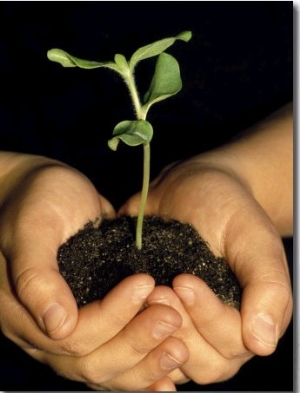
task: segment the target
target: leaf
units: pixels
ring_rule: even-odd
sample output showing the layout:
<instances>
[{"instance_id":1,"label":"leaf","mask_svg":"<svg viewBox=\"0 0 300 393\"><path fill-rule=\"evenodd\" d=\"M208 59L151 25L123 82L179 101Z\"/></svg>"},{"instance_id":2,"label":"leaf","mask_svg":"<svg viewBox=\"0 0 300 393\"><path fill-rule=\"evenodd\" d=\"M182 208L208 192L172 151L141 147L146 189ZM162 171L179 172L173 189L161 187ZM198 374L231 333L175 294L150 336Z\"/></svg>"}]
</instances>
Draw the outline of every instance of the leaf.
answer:
<instances>
[{"instance_id":1,"label":"leaf","mask_svg":"<svg viewBox=\"0 0 300 393\"><path fill-rule=\"evenodd\" d=\"M188 42L192 37L192 32L190 31L184 31L180 33L175 37L178 39L180 39L186 42Z\"/></svg>"},{"instance_id":2,"label":"leaf","mask_svg":"<svg viewBox=\"0 0 300 393\"><path fill-rule=\"evenodd\" d=\"M181 81L179 65L176 59L172 56L166 53L163 53L159 55L156 63L155 72L151 82L150 87L144 97L144 104L142 108L144 114L146 113L152 104L159 101L163 100L175 94L181 90L182 86L182 81Z\"/></svg>"},{"instance_id":3,"label":"leaf","mask_svg":"<svg viewBox=\"0 0 300 393\"><path fill-rule=\"evenodd\" d=\"M114 58L115 62L119 68L120 72L121 70L123 74L128 72L129 67L126 58L121 54L116 54Z\"/></svg>"},{"instance_id":4,"label":"leaf","mask_svg":"<svg viewBox=\"0 0 300 393\"><path fill-rule=\"evenodd\" d=\"M117 64L113 62L99 62L86 60L75 57L62 50L57 48L53 48L47 52L47 56L49 60L59 63L64 67L77 67L85 69L91 69L103 67L109 68L114 70L120 72L119 68Z\"/></svg>"},{"instance_id":5,"label":"leaf","mask_svg":"<svg viewBox=\"0 0 300 393\"><path fill-rule=\"evenodd\" d=\"M144 120L135 120L133 121L127 120L121 122L117 124L113 131L114 137L108 141L108 145L112 150L116 151L120 140L126 144L130 146L136 146L147 143L150 143L153 135L153 130L152 126L148 121Z\"/></svg>"},{"instance_id":6,"label":"leaf","mask_svg":"<svg viewBox=\"0 0 300 393\"><path fill-rule=\"evenodd\" d=\"M189 31L185 31L174 37L166 38L140 48L133 54L131 58L129 64L132 72L138 62L142 60L159 55L163 52L169 47L177 40L182 40L186 42L189 41L193 34Z\"/></svg>"}]
</instances>

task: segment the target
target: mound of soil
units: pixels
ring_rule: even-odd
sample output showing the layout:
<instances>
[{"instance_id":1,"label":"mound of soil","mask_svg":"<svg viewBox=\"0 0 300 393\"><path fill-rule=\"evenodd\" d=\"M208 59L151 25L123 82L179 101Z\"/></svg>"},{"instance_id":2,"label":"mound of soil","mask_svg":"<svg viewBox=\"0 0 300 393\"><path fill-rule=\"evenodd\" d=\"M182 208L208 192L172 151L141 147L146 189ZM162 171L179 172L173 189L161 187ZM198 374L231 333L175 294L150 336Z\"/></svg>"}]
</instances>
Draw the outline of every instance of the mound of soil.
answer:
<instances>
[{"instance_id":1,"label":"mound of soil","mask_svg":"<svg viewBox=\"0 0 300 393\"><path fill-rule=\"evenodd\" d=\"M69 285L76 299L78 306L81 307L94 300L103 298L114 286L127 276L137 273L147 273L155 279L157 285L166 285L171 286L173 278L182 273L190 273L202 278L223 302L239 309L240 305L241 290L237 280L224 259L214 256L208 245L199 235L192 225L181 223L175 220L165 221L159 217L145 217L143 229L143 245L142 250L138 250L135 245L135 232L136 218L125 216L112 220L104 220L98 228L91 222L64 243L58 250L58 258L59 268Z\"/></svg>"}]
</instances>

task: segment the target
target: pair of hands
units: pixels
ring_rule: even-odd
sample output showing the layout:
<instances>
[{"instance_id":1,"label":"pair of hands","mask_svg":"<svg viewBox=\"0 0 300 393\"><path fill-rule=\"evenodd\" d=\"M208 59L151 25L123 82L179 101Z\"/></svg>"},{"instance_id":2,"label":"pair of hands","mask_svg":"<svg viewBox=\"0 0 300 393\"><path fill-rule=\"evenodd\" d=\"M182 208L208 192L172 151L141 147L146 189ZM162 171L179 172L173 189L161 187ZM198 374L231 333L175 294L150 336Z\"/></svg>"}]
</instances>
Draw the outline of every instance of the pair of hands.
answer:
<instances>
[{"instance_id":1,"label":"pair of hands","mask_svg":"<svg viewBox=\"0 0 300 393\"><path fill-rule=\"evenodd\" d=\"M280 237L270 219L239 178L231 173L193 159L167 168L151 184L146 213L172 217L181 221L192 223L209 245L215 254L226 258L243 288L241 312L223 304L200 278L184 274L175 278L172 288L156 287L152 277L140 274L126 278L102 300L96 301L78 310L70 290L58 270L56 255L58 247L88 221L104 215L113 218L116 214L110 203L99 194L87 178L72 168L42 157L21 156L2 179L0 223L0 327L3 333L34 358L49 365L59 374L73 380L80 381L95 390L175 390L175 383L183 383L190 379L202 385L231 378L254 354L267 355L274 351L278 340L286 330L292 314L292 298L288 270ZM140 198L136 194L117 213L136 215Z\"/></svg>"}]
</instances>

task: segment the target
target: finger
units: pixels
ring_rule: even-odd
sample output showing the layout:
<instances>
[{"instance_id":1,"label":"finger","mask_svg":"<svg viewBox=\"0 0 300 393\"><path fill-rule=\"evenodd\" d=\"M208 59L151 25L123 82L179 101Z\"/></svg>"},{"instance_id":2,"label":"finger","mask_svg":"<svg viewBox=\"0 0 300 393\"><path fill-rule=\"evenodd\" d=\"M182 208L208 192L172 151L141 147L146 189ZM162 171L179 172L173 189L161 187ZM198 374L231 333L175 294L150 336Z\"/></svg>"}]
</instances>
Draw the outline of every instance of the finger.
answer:
<instances>
[{"instance_id":1,"label":"finger","mask_svg":"<svg viewBox=\"0 0 300 393\"><path fill-rule=\"evenodd\" d=\"M248 348L258 355L262 356L269 355L275 351L278 341L285 331L291 319L292 309L292 302L290 293L288 287L280 283L279 282L257 282L254 284L249 284L244 288L241 308L241 312L243 320L243 334L244 340Z\"/></svg>"},{"instance_id":2,"label":"finger","mask_svg":"<svg viewBox=\"0 0 300 393\"><path fill-rule=\"evenodd\" d=\"M29 243L25 246L15 250L14 254L9 262L11 266L11 273L15 288L18 297L31 313L42 330L53 339L62 339L72 332L76 325L77 321L77 306L75 300L69 287L59 272L56 256L53 251L59 247L50 247L41 241L40 243L33 244L29 250ZM26 244L25 238L22 244Z\"/></svg>"},{"instance_id":3,"label":"finger","mask_svg":"<svg viewBox=\"0 0 300 393\"><path fill-rule=\"evenodd\" d=\"M157 286L153 292L147 297L147 303L151 305L156 304L165 304L177 310L183 319L183 323L180 329L173 334L174 337L182 339L189 349L190 354L189 359L181 369L182 373L179 377L181 381L184 374L191 379L196 381L199 375L199 369L202 373L200 382L206 383L205 376L210 374L211 364L220 365L220 356L218 352L208 344L202 336L197 331L192 321L177 295L175 293L172 289L164 286Z\"/></svg>"},{"instance_id":4,"label":"finger","mask_svg":"<svg viewBox=\"0 0 300 393\"><path fill-rule=\"evenodd\" d=\"M105 218L112 219L116 217L116 213L115 210L111 204L104 196L100 195L99 194L101 209L101 214L103 218Z\"/></svg>"},{"instance_id":5,"label":"finger","mask_svg":"<svg viewBox=\"0 0 300 393\"><path fill-rule=\"evenodd\" d=\"M94 386L117 389L126 387L131 382L137 386L146 387L153 383L152 379L160 378L170 372L170 368L174 368L186 360L188 353L186 347L178 339L168 344L166 338L180 326L182 321L180 315L173 309L160 305L155 307L149 307L139 314L118 334L105 344L97 349L89 355L83 357L71 356L58 356L46 353L40 353L40 360L47 363L58 372L68 378L90 384ZM139 362L148 356L147 354L157 347L161 350L149 357L145 366L136 367ZM173 366L168 365L166 357L173 358ZM149 378L149 363L154 373ZM162 347L158 347L160 343Z\"/></svg>"},{"instance_id":6,"label":"finger","mask_svg":"<svg viewBox=\"0 0 300 393\"><path fill-rule=\"evenodd\" d=\"M232 220L231 225L227 229L225 251L226 258L231 265L243 289L241 308L243 337L245 343L249 350L259 355L268 355L275 351L279 339L286 329L291 318L292 312L292 297L290 279L282 241L266 215L255 213L255 217L241 211L238 220ZM245 218L248 223L246 227L241 225ZM254 243L250 244L245 239L255 239ZM246 215L243 220L242 214Z\"/></svg>"},{"instance_id":7,"label":"finger","mask_svg":"<svg viewBox=\"0 0 300 393\"><path fill-rule=\"evenodd\" d=\"M18 296L27 307L42 330L53 339L62 339L72 332L76 325L77 321L77 305L69 287L55 267L46 267L42 268L31 266L22 269L21 265L26 265L25 261L18 264L20 268L13 276L16 290ZM58 262L53 261L52 265Z\"/></svg>"},{"instance_id":8,"label":"finger","mask_svg":"<svg viewBox=\"0 0 300 393\"><path fill-rule=\"evenodd\" d=\"M246 362L247 358L240 357L231 359L226 358L213 346L207 341L202 333L198 331L197 326L191 318L176 294L171 288L161 286L156 288L149 296L147 300L148 304L160 303L167 304L177 310L183 318L183 324L181 328L172 335L183 340L189 350L190 355L189 359L180 369L183 374L175 376L180 379L173 382L180 383L188 378L192 379L195 383L203 384L219 382L227 379L231 377L238 371L242 364ZM220 316L219 314L215 323L220 323Z\"/></svg>"},{"instance_id":9,"label":"finger","mask_svg":"<svg viewBox=\"0 0 300 393\"><path fill-rule=\"evenodd\" d=\"M18 343L32 356L39 360L40 355L36 348L58 355L83 356L92 352L120 332L142 308L146 298L153 289L154 285L154 281L149 275L138 274L127 278L119 284L101 301L95 301L83 307L79 311L78 322L73 332L65 338L60 340L54 341L44 335L37 328L31 316L21 304L7 296L2 299L7 300L7 310L10 310L10 314L12 322L10 329L6 329L7 333L14 342ZM18 314L18 318L14 317Z\"/></svg>"},{"instance_id":10,"label":"finger","mask_svg":"<svg viewBox=\"0 0 300 393\"><path fill-rule=\"evenodd\" d=\"M176 277L173 282L173 288L175 292L181 300L185 308L192 320L197 330L206 341L224 357L228 359L238 358L237 357L250 359L253 355L246 349L243 342L241 317L239 311L230 306L225 305L205 283L199 278L195 276L187 274L183 274Z\"/></svg>"},{"instance_id":11,"label":"finger","mask_svg":"<svg viewBox=\"0 0 300 393\"><path fill-rule=\"evenodd\" d=\"M120 208L118 211L118 215L122 215L137 216L139 210L140 202L140 193L137 193L129 198Z\"/></svg>"},{"instance_id":12,"label":"finger","mask_svg":"<svg viewBox=\"0 0 300 393\"><path fill-rule=\"evenodd\" d=\"M170 378L166 377L165 377L158 381L156 381L156 382L145 389L147 391L175 391L177 390L175 385L173 381Z\"/></svg>"},{"instance_id":13,"label":"finger","mask_svg":"<svg viewBox=\"0 0 300 393\"><path fill-rule=\"evenodd\" d=\"M41 330L37 325L32 316L17 299L10 280L7 267L7 264L2 254L0 252L0 302L1 306L0 321L1 331L5 336L24 349L33 347L33 342L37 342L41 339L47 338L47 336L43 334Z\"/></svg>"},{"instance_id":14,"label":"finger","mask_svg":"<svg viewBox=\"0 0 300 393\"><path fill-rule=\"evenodd\" d=\"M152 308L149 307L139 314L117 335L110 340L87 357L78 361L78 370L86 372L86 380L97 380L100 384L106 380L111 380L119 374L131 369L147 355L147 353L157 346L166 338L181 326L182 321L180 316L175 310L160 305Z\"/></svg>"},{"instance_id":15,"label":"finger","mask_svg":"<svg viewBox=\"0 0 300 393\"><path fill-rule=\"evenodd\" d=\"M125 385L127 390L148 390L153 389L156 384L156 389L162 388L161 384L163 379L173 371L181 367L188 360L189 354L188 350L184 344L178 339L169 337L156 348L148 354L133 368L126 372L121 374L112 380L111 384L109 384L109 388L114 390L124 388ZM164 386L165 390L170 384L170 379L167 386ZM175 389L173 384L171 390ZM164 379L164 385L167 382Z\"/></svg>"},{"instance_id":16,"label":"finger","mask_svg":"<svg viewBox=\"0 0 300 393\"><path fill-rule=\"evenodd\" d=\"M92 352L116 336L123 328L127 326L143 307L146 299L153 289L155 284L154 280L151 276L144 274L135 274L124 279L109 292L103 300L93 302L81 308L79 311L78 323L73 333L65 340L61 340L60 345L66 353L77 356L83 356Z\"/></svg>"}]
</instances>

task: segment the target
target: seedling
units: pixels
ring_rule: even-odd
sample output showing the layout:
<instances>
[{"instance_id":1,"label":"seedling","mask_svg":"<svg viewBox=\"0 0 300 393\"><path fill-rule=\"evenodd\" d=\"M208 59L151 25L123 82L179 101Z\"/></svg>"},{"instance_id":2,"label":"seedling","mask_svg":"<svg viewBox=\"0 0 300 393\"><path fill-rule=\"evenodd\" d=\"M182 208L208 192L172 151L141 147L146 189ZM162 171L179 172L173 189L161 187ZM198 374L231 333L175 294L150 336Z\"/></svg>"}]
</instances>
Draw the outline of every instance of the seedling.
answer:
<instances>
[{"instance_id":1,"label":"seedling","mask_svg":"<svg viewBox=\"0 0 300 393\"><path fill-rule=\"evenodd\" d=\"M155 103L174 95L180 91L182 87L179 64L173 56L164 52L169 47L177 40L189 41L192 35L190 31L184 31L176 36L163 39L142 47L133 53L129 61L121 54L116 54L113 61L102 62L90 61L77 58L60 49L55 48L48 51L47 55L49 60L60 63L64 67L77 67L85 69L108 68L120 74L128 88L134 108L136 119L123 121L117 124L113 131L113 137L108 142L109 147L115 151L121 141L130 146L134 146L143 145L144 158L143 159L143 181L140 204L137 221L136 232L136 245L139 250L142 248L142 232L145 209L147 199L150 180L150 143L153 136L153 130L152 126L146 119L147 114L151 106ZM142 60L158 56L149 89L141 101L136 85L134 75L134 71L138 63Z\"/></svg>"}]
</instances>

